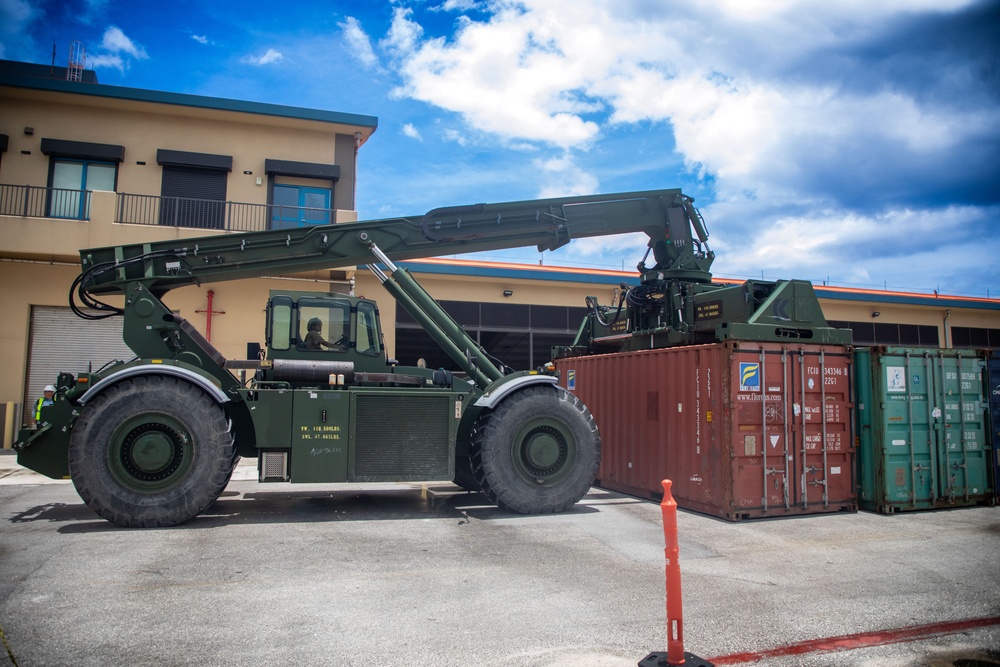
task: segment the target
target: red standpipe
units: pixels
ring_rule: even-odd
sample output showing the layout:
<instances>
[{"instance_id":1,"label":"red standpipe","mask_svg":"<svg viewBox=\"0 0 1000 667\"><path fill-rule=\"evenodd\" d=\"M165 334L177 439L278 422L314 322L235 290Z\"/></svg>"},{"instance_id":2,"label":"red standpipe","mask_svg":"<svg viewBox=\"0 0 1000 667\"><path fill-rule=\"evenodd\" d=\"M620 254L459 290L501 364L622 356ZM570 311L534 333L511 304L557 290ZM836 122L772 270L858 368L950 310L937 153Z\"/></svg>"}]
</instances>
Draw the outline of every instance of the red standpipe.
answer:
<instances>
[{"instance_id":1,"label":"red standpipe","mask_svg":"<svg viewBox=\"0 0 1000 667\"><path fill-rule=\"evenodd\" d=\"M207 295L206 333L206 338L210 343L211 339L211 331L213 307L214 290L208 290Z\"/></svg>"},{"instance_id":2,"label":"red standpipe","mask_svg":"<svg viewBox=\"0 0 1000 667\"><path fill-rule=\"evenodd\" d=\"M195 309L196 313L206 313L206 333L205 337L207 341L211 342L212 328L212 318L213 314L225 314L225 311L217 311L213 309L214 290L207 290L207 306L205 310Z\"/></svg>"},{"instance_id":3,"label":"red standpipe","mask_svg":"<svg viewBox=\"0 0 1000 667\"><path fill-rule=\"evenodd\" d=\"M663 479L663 498L660 505L662 514L665 544L666 613L667 625L667 652L652 653L638 663L639 667L657 667L685 665L687 667L714 667L711 663L693 654L684 651L682 597L677 519L677 504L671 493L672 481Z\"/></svg>"}]
</instances>

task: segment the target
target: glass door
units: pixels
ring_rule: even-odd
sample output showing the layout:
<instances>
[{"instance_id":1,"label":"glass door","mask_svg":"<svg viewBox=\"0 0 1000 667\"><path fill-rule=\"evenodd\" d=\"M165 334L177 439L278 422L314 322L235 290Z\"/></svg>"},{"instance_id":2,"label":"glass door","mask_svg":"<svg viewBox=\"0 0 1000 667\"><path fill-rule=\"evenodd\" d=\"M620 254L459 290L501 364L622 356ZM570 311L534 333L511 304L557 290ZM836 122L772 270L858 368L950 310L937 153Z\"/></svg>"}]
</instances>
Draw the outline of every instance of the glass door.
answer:
<instances>
[{"instance_id":1,"label":"glass door","mask_svg":"<svg viewBox=\"0 0 1000 667\"><path fill-rule=\"evenodd\" d=\"M274 185L271 224L272 229L301 227L309 225L328 224L331 220L330 212L331 192L330 188L323 188L287 185Z\"/></svg>"}]
</instances>

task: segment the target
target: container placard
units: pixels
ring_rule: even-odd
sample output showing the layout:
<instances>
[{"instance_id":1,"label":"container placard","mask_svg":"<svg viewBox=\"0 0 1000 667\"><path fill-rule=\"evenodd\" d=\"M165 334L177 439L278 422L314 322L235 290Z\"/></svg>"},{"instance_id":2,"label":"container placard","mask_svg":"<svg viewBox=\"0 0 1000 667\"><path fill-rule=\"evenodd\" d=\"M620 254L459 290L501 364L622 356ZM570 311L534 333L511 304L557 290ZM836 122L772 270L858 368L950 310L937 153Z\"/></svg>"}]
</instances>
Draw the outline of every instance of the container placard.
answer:
<instances>
[{"instance_id":1,"label":"container placard","mask_svg":"<svg viewBox=\"0 0 1000 667\"><path fill-rule=\"evenodd\" d=\"M886 391L892 393L905 393L907 390L907 384L905 368L901 366L886 366Z\"/></svg>"}]
</instances>

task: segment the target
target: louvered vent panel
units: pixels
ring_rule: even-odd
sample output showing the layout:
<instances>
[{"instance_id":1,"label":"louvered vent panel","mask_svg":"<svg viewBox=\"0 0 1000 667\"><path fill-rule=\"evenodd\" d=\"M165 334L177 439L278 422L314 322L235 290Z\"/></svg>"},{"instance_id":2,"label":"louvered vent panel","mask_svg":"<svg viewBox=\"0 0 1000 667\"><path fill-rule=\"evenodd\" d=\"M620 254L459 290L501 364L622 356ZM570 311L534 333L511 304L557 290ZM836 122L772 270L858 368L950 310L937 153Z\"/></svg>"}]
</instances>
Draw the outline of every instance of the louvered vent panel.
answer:
<instances>
[{"instance_id":1,"label":"louvered vent panel","mask_svg":"<svg viewBox=\"0 0 1000 667\"><path fill-rule=\"evenodd\" d=\"M450 427L453 418L454 404L449 396L363 396L357 397L355 437L355 459L352 479L357 482L376 481L449 480L453 477L449 467L451 456Z\"/></svg>"}]
</instances>

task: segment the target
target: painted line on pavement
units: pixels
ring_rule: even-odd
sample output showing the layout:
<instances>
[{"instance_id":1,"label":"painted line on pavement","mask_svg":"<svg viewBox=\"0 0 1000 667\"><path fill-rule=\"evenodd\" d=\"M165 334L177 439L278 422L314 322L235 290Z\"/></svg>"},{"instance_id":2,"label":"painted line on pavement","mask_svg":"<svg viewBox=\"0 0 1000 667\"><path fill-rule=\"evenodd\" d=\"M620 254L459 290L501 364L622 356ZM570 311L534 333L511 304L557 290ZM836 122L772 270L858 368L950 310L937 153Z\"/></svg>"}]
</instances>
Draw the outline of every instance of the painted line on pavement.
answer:
<instances>
[{"instance_id":1,"label":"painted line on pavement","mask_svg":"<svg viewBox=\"0 0 1000 667\"><path fill-rule=\"evenodd\" d=\"M766 650L738 653L707 659L718 667L787 656L837 652L920 640L943 635L955 634L977 628L1000 625L1000 617L989 617L955 621L931 623L923 625L831 637L804 641Z\"/></svg>"}]
</instances>

